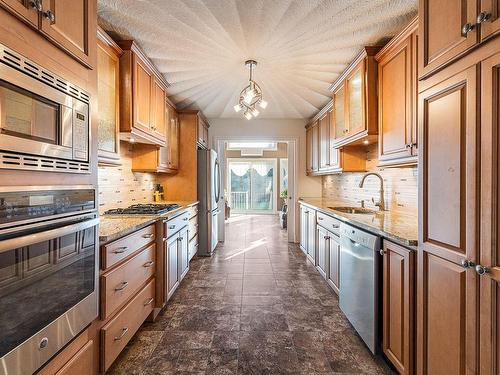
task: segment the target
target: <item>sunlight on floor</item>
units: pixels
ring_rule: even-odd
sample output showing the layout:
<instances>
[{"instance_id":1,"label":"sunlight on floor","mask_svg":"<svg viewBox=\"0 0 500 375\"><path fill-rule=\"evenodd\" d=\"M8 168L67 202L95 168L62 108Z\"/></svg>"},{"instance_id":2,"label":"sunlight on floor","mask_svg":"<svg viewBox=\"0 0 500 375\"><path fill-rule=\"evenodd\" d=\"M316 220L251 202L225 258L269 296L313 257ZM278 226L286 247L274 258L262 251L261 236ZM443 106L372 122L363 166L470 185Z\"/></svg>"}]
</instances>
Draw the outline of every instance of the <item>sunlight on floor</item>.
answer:
<instances>
[{"instance_id":1,"label":"sunlight on floor","mask_svg":"<svg viewBox=\"0 0 500 375\"><path fill-rule=\"evenodd\" d=\"M225 258L225 260L229 260L230 259L248 252L254 249L264 245L267 243L267 238L265 237L255 241L253 241L250 246L246 247L246 248L239 251Z\"/></svg>"}]
</instances>

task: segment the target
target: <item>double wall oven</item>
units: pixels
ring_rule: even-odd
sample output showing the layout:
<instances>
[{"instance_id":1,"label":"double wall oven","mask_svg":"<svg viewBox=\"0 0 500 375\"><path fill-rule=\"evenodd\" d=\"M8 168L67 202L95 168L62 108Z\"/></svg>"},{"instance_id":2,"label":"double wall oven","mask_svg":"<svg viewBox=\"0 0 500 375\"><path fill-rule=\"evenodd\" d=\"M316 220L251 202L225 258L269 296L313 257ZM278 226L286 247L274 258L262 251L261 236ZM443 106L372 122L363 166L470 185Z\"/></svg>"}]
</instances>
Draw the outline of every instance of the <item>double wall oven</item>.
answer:
<instances>
[{"instance_id":1,"label":"double wall oven","mask_svg":"<svg viewBox=\"0 0 500 375\"><path fill-rule=\"evenodd\" d=\"M55 172L90 173L89 146L90 135L89 118L89 109L90 97L85 91L1 44L0 45L0 168L50 171Z\"/></svg>"},{"instance_id":2,"label":"double wall oven","mask_svg":"<svg viewBox=\"0 0 500 375\"><path fill-rule=\"evenodd\" d=\"M98 213L96 209L96 190L90 186L58 186L54 187L32 187L12 188L0 187L0 374L7 375L31 374L37 370L91 323L98 315Z\"/></svg>"}]
</instances>

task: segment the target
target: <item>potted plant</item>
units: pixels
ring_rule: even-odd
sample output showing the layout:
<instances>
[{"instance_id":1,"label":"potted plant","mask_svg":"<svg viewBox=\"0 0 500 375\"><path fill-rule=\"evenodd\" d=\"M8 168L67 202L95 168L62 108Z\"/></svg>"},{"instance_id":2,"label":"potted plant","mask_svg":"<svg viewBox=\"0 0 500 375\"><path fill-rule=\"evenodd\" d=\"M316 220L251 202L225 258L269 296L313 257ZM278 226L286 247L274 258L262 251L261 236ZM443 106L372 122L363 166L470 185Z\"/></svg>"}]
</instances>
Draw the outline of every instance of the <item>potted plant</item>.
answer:
<instances>
[{"instance_id":1,"label":"potted plant","mask_svg":"<svg viewBox=\"0 0 500 375\"><path fill-rule=\"evenodd\" d=\"M280 197L283 201L282 209L280 212L280 222L281 226L283 229L287 228L287 204L288 192L287 188L286 188L281 191L280 196Z\"/></svg>"},{"instance_id":2,"label":"potted plant","mask_svg":"<svg viewBox=\"0 0 500 375\"><path fill-rule=\"evenodd\" d=\"M224 194L225 208L225 217L227 220L230 216L230 213L231 209L228 203L229 201L228 197L227 190L224 190Z\"/></svg>"}]
</instances>

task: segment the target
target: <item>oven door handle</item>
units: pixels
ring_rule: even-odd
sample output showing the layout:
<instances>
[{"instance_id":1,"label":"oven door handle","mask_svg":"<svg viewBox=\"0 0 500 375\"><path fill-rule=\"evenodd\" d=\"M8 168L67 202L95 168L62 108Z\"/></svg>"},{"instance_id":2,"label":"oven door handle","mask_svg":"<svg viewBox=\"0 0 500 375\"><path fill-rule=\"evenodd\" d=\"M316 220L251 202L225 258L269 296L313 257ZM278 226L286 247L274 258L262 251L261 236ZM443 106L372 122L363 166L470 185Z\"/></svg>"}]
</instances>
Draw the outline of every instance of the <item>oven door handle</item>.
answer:
<instances>
[{"instance_id":1,"label":"oven door handle","mask_svg":"<svg viewBox=\"0 0 500 375\"><path fill-rule=\"evenodd\" d=\"M69 225L43 231L36 233L0 241L0 253L14 249L57 238L75 232L84 230L97 225L99 222L99 218L95 218L89 220Z\"/></svg>"}]
</instances>

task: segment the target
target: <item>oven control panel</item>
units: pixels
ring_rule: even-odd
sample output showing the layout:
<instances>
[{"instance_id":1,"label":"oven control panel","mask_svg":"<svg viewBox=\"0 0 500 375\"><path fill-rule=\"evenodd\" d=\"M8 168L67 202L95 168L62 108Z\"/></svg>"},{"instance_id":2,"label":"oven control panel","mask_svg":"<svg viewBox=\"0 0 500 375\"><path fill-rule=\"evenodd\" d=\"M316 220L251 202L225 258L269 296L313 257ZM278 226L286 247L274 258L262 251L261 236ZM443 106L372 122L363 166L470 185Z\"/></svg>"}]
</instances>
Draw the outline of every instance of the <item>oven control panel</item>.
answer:
<instances>
[{"instance_id":1,"label":"oven control panel","mask_svg":"<svg viewBox=\"0 0 500 375\"><path fill-rule=\"evenodd\" d=\"M78 102L74 104L73 111L73 159L76 160L89 161L89 122L88 115L89 117L88 105L82 102Z\"/></svg>"}]
</instances>

